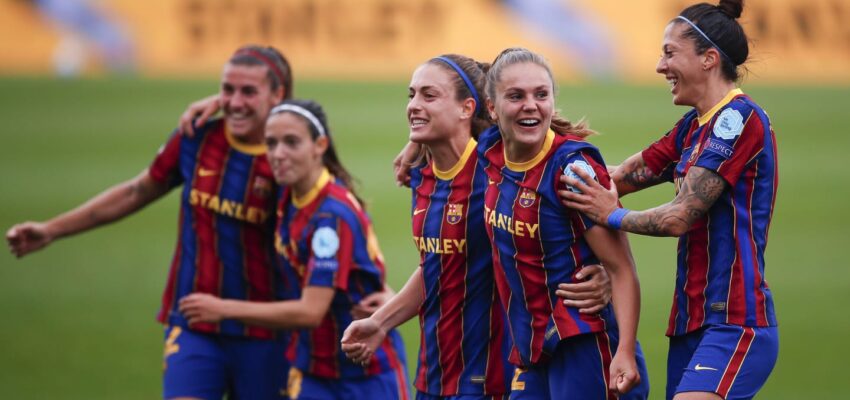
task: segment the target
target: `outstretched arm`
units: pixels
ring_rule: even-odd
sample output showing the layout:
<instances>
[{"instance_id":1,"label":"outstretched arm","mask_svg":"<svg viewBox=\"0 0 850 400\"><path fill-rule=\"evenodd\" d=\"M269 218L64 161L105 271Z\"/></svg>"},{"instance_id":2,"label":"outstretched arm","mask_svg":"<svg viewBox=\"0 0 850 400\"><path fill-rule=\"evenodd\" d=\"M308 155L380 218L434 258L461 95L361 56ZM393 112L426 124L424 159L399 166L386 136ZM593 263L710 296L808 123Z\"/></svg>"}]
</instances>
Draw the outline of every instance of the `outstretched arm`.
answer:
<instances>
[{"instance_id":1,"label":"outstretched arm","mask_svg":"<svg viewBox=\"0 0 850 400\"><path fill-rule=\"evenodd\" d=\"M294 300L271 302L256 302L240 300L224 299L205 293L194 293L182 298L179 304L180 311L188 319L190 324L200 322L218 322L224 319L237 319L247 324L276 329L287 329L314 328L320 325L328 311L335 293L335 289L330 287L308 286L303 291L301 298Z\"/></svg>"},{"instance_id":2,"label":"outstretched arm","mask_svg":"<svg viewBox=\"0 0 850 400\"><path fill-rule=\"evenodd\" d=\"M727 184L720 175L709 169L694 166L689 169L675 198L670 202L645 211L634 211L618 208L618 188L613 184L610 190L605 188L595 181L585 172L579 169L573 169L585 182L581 182L566 176L561 177L562 182L577 188L582 193L576 193L569 191L558 191L566 206L582 212L597 223L634 233L655 236L670 236L677 237L685 234L693 223L705 215L726 188Z\"/></svg>"},{"instance_id":3,"label":"outstretched arm","mask_svg":"<svg viewBox=\"0 0 850 400\"><path fill-rule=\"evenodd\" d=\"M110 223L129 215L166 194L170 188L167 183L163 183L153 180L146 170L134 178L118 184L106 190L78 207L45 222L36 222L28 221L14 226L7 231L6 238L11 251L19 258L45 247L57 239L72 235Z\"/></svg>"}]
</instances>

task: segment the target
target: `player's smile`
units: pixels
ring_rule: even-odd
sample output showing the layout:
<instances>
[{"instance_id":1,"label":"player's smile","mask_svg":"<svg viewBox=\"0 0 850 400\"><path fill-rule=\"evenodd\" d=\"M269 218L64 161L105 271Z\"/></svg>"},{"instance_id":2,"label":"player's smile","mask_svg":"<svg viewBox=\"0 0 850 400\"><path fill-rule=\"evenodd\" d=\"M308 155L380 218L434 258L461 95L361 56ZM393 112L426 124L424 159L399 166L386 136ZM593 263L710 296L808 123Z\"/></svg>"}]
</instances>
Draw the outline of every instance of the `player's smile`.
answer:
<instances>
[{"instance_id":1,"label":"player's smile","mask_svg":"<svg viewBox=\"0 0 850 400\"><path fill-rule=\"evenodd\" d=\"M227 64L224 69L220 91L220 100L226 123L229 130L233 136L242 140L259 143L262 139L262 133L266 118L270 110L280 99L276 93L272 92L267 79L267 68L263 66L251 66Z\"/></svg>"},{"instance_id":2,"label":"player's smile","mask_svg":"<svg viewBox=\"0 0 850 400\"><path fill-rule=\"evenodd\" d=\"M540 149L550 125L554 109L554 102L553 83L546 69L532 63L522 63L506 67L502 72L496 87L496 95L489 112L497 119L505 143L508 157L511 161L520 162L534 157Z\"/></svg>"},{"instance_id":3,"label":"player's smile","mask_svg":"<svg viewBox=\"0 0 850 400\"><path fill-rule=\"evenodd\" d=\"M458 123L462 110L462 106L456 99L456 94L453 85L453 75L441 67L429 64L425 64L418 68L412 76L409 88L409 101L407 107L407 115L410 131L410 140L417 143L431 143L442 140L452 135Z\"/></svg>"}]
</instances>

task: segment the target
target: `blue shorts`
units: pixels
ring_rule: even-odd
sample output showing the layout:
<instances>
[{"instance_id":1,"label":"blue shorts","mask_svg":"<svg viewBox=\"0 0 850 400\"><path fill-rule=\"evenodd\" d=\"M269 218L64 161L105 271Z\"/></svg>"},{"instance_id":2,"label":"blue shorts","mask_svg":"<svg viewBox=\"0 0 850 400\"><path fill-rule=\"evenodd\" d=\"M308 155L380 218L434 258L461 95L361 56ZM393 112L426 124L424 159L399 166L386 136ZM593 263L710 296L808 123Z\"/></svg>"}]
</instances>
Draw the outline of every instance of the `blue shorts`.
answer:
<instances>
[{"instance_id":1,"label":"blue shorts","mask_svg":"<svg viewBox=\"0 0 850 400\"><path fill-rule=\"evenodd\" d=\"M406 371L391 371L365 378L333 379L316 377L308 374L304 374L298 369L294 367L290 369L289 382L289 397L294 400L357 400L361 399L368 400L376 399L397 400L409 400L409 396L406 379L403 375L399 378L399 372L406 373Z\"/></svg>"},{"instance_id":2,"label":"blue shorts","mask_svg":"<svg viewBox=\"0 0 850 400\"><path fill-rule=\"evenodd\" d=\"M512 383L510 400L541 399L617 399L615 393L608 391L608 378L610 363L618 344L618 335L614 332L601 332L570 337L559 342L554 353L548 362L525 369L517 367ZM644 400L648 398L649 390L649 378L643 354L638 342L636 350L636 361L641 382L627 393L618 398L622 400Z\"/></svg>"},{"instance_id":3,"label":"blue shorts","mask_svg":"<svg viewBox=\"0 0 850 400\"><path fill-rule=\"evenodd\" d=\"M227 393L230 399L287 399L286 392L289 362L284 355L288 339L263 340L202 333L196 332L177 326L168 326L165 330L165 340L163 386L163 398L188 397L215 400L221 400Z\"/></svg>"},{"instance_id":4,"label":"blue shorts","mask_svg":"<svg viewBox=\"0 0 850 400\"><path fill-rule=\"evenodd\" d=\"M778 329L774 327L745 327L733 325L711 325L685 335L671 337L668 356L668 370L667 399L672 399L676 393L689 392L708 392L715 393L726 399L751 399L765 383L775 365L778 354Z\"/></svg>"},{"instance_id":5,"label":"blue shorts","mask_svg":"<svg viewBox=\"0 0 850 400\"><path fill-rule=\"evenodd\" d=\"M419 391L418 390L415 399L418 400L508 400L510 395L509 393L498 395L488 395L482 394L478 395L468 394L462 394L447 396L432 395Z\"/></svg>"}]
</instances>

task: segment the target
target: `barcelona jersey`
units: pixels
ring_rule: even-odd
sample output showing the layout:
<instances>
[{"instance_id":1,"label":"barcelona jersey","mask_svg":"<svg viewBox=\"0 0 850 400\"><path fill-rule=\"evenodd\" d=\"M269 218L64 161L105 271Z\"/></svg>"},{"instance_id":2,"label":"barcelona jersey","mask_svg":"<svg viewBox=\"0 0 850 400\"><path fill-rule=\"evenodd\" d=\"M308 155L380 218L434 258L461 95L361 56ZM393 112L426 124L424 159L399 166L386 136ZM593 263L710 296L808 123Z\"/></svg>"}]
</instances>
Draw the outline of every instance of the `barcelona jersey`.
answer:
<instances>
[{"instance_id":1,"label":"barcelona jersey","mask_svg":"<svg viewBox=\"0 0 850 400\"><path fill-rule=\"evenodd\" d=\"M412 207L412 224L414 243L421 256L420 264L424 281L424 301L419 311L421 334L420 350L415 385L419 391L438 396L497 394L510 393L509 383L514 370L506 360L510 344L507 336L503 310L496 293L491 256L491 247L484 228L483 198L487 183L487 178L475 152L476 141L471 139L457 164L448 171L440 171L431 163L424 163L411 169Z\"/></svg>"},{"instance_id":2,"label":"barcelona jersey","mask_svg":"<svg viewBox=\"0 0 850 400\"><path fill-rule=\"evenodd\" d=\"M218 323L197 323L190 326L178 309L178 300L193 292L207 293L226 299L235 299L260 302L286 298L285 289L277 269L273 267L274 257L273 240L274 216L277 188L262 145L248 145L238 142L227 132L223 120L214 120L201 127L193 138L175 134L166 143L149 168L150 178L174 187L183 185L178 228L178 239L158 318L160 322L192 329L201 332L258 338L272 338L276 334L272 330L247 325L235 320L225 320Z\"/></svg>"},{"instance_id":3,"label":"barcelona jersey","mask_svg":"<svg viewBox=\"0 0 850 400\"><path fill-rule=\"evenodd\" d=\"M404 347L400 335L393 329L365 367L351 362L341 350L341 336L353 320L351 308L369 295L383 290L385 279L384 263L369 219L356 198L341 184L335 182L325 169L314 188L302 198L295 198L289 190L285 191L278 206L280 222L276 247L282 256L283 268L289 268L300 277L302 288L309 286L333 288L335 292L330 308L318 327L298 331L293 365L304 373L323 378L361 378L393 371L401 375L399 381L404 381Z\"/></svg>"},{"instance_id":4,"label":"barcelona jersey","mask_svg":"<svg viewBox=\"0 0 850 400\"><path fill-rule=\"evenodd\" d=\"M766 283L764 253L778 185L778 169L775 136L766 112L736 88L704 116L698 116L695 109L689 112L663 137L641 153L645 163L655 173L675 183L677 192L689 169L694 166L714 171L727 182L727 188L703 217L694 222L689 231L679 239L675 293L667 334L671 336L692 332L708 324L729 324L758 327L777 325L771 291Z\"/></svg>"},{"instance_id":5,"label":"barcelona jersey","mask_svg":"<svg viewBox=\"0 0 850 400\"><path fill-rule=\"evenodd\" d=\"M609 185L609 178L603 160L595 147L575 136L562 136L548 131L541 152L525 163L513 163L506 160L503 144L498 127L493 127L481 134L478 150L487 174L488 184L485 194L485 226L493 246L492 252L498 291L507 313L513 345L509 360L519 366L529 366L548 360L561 339L591 332L599 332L617 327L610 304L598 315L580 314L577 308L566 307L555 294L558 284L578 282L574 276L581 266L599 262L582 236L593 224L589 218L562 205L556 192L562 185L557 179L571 163L590 169L602 185Z\"/></svg>"}]
</instances>

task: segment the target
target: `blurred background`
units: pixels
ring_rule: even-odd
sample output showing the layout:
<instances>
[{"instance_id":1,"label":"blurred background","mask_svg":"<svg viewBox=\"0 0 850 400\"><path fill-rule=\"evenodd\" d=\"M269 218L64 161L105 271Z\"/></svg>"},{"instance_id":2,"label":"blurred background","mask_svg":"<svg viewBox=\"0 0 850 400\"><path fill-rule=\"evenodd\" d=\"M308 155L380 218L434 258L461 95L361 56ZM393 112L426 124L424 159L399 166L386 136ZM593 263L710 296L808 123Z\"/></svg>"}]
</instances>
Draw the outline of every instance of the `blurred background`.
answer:
<instances>
[{"instance_id":1,"label":"blurred background","mask_svg":"<svg viewBox=\"0 0 850 400\"><path fill-rule=\"evenodd\" d=\"M526 46L550 58L559 84L558 107L571 119L586 117L601 134L591 139L613 165L662 136L687 109L672 106L667 83L655 71L664 25L691 1L669 0L616 1L612 0L145 0L0 0L0 181L0 230L24 220L43 220L74 207L109 186L137 174L148 165L189 102L215 92L222 65L235 48L248 43L273 45L284 52L294 67L295 96L316 99L326 107L341 159L353 171L368 202L388 265L388 280L398 290L417 265L418 256L410 238L408 191L393 185L390 161L407 139L406 86L413 68L434 55L457 52L488 62L505 46ZM759 399L844 398L844 361L848 359L850 276L842 249L849 244L847 200L850 184L844 152L850 145L845 126L850 99L850 0L747 0L741 21L751 39L751 57L741 87L769 112L777 135L780 157L780 185L768 249L766 277L775 296L781 339L779 362ZM176 236L177 195L172 195L117 224L56 243L22 260L0 254L0 397L19 399L146 399L159 397L162 366L162 328L154 320ZM675 274L676 240L631 236L643 291L640 337L649 362L652 398L664 398L667 340L664 336ZM672 184L625 198L626 207L644 209L672 199ZM418 328L415 322L404 325L410 371L415 368Z\"/></svg>"}]
</instances>

